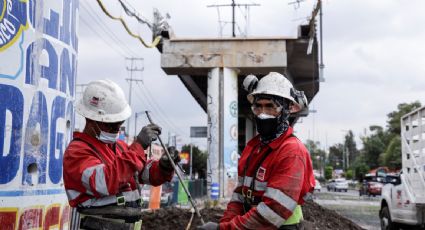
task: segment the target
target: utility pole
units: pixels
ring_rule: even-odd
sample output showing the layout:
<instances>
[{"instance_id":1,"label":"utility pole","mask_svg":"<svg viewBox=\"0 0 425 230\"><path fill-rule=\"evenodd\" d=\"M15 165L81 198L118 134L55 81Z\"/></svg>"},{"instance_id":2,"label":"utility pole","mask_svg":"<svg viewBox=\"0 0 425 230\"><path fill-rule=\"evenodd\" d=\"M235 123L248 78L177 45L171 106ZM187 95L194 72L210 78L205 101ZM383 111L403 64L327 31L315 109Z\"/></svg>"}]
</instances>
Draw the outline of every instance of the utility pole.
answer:
<instances>
[{"instance_id":1,"label":"utility pole","mask_svg":"<svg viewBox=\"0 0 425 230\"><path fill-rule=\"evenodd\" d=\"M231 4L232 8L232 37L236 37L235 34L235 2L236 1L232 0L232 6Z\"/></svg>"},{"instance_id":2,"label":"utility pole","mask_svg":"<svg viewBox=\"0 0 425 230\"><path fill-rule=\"evenodd\" d=\"M260 6L260 4L254 4L256 3L250 4L237 4L236 5L235 0L232 0L232 2L231 4L227 4L211 5L206 6L209 7L217 7L215 8L226 7L231 6L232 8L232 37L236 37L235 28L236 23L235 14L235 7L238 6L238 7L242 6L245 7L249 12L249 7L252 6ZM219 19L219 23L221 24L220 17ZM245 23L248 24L248 22Z\"/></svg>"},{"instance_id":3,"label":"utility pole","mask_svg":"<svg viewBox=\"0 0 425 230\"><path fill-rule=\"evenodd\" d=\"M135 82L143 82L143 80L141 79L133 79L133 72L143 72L144 68L143 63L144 58L136 58L133 57L129 58L124 58L128 61L130 61L130 67L126 66L127 71L131 72L130 73L130 78L126 78L126 79L129 83L129 105L131 108L132 96L132 83ZM131 116L130 116L127 121L126 131L128 135L129 138L130 136L130 122ZM141 62L141 66L143 67L136 67L138 66L134 63L137 62ZM135 132L134 137L136 134Z\"/></svg>"},{"instance_id":4,"label":"utility pole","mask_svg":"<svg viewBox=\"0 0 425 230\"><path fill-rule=\"evenodd\" d=\"M319 78L321 82L323 82L325 81L324 76L323 69L324 71L325 66L323 62L323 14L322 1L320 0L318 0L319 8L319 12L320 12L319 16L320 26L319 36L320 48L320 57L319 72Z\"/></svg>"},{"instance_id":5,"label":"utility pole","mask_svg":"<svg viewBox=\"0 0 425 230\"><path fill-rule=\"evenodd\" d=\"M193 164L192 165L193 156L192 158L193 152L192 150L193 146L192 139L191 137L190 144L190 153L189 166L190 164L189 171L189 177L191 181L192 179L192 170Z\"/></svg>"}]
</instances>

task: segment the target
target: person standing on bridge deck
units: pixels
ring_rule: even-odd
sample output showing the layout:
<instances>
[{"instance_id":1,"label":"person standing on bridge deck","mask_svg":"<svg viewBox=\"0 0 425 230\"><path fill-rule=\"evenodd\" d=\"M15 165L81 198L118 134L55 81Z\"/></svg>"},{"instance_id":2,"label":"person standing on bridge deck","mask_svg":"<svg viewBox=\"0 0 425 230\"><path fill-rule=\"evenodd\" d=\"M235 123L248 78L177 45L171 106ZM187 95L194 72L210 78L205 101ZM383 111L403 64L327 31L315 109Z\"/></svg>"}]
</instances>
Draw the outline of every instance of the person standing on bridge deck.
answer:
<instances>
[{"instance_id":1,"label":"person standing on bridge deck","mask_svg":"<svg viewBox=\"0 0 425 230\"><path fill-rule=\"evenodd\" d=\"M313 173L312 164L308 151L301 141L294 136L293 129L289 124L288 119L290 115L298 112L302 109L307 107L307 101L303 92L295 90L291 82L283 75L275 72L271 72L259 81L254 75L247 76L243 83L244 87L249 93L247 98L250 103L255 120L257 130L259 134L249 141L242 153L238 165L238 184L219 223L209 222L197 228L207 230L228 229L301 229L302 211L301 206L314 189L315 181Z\"/></svg>"},{"instance_id":2,"label":"person standing on bridge deck","mask_svg":"<svg viewBox=\"0 0 425 230\"><path fill-rule=\"evenodd\" d=\"M131 146L117 139L121 125L131 116L131 109L126 100L122 89L115 83L109 80L98 80L89 83L76 107L76 111L86 119L86 124L83 132L75 132L72 140L64 153L63 168L64 184L69 203L72 208L71 229L78 229L84 225L90 225L89 227L94 229L108 226L114 230L114 221L109 222L107 218L97 222L96 215L112 214L130 222L137 222L140 215L140 184L150 184L156 187L172 179L174 171L170 161L164 154L159 161L147 160L144 150L161 134L161 128L153 124L143 127ZM177 164L180 159L178 155L174 155L173 159ZM92 218L82 218L83 214Z\"/></svg>"}]
</instances>

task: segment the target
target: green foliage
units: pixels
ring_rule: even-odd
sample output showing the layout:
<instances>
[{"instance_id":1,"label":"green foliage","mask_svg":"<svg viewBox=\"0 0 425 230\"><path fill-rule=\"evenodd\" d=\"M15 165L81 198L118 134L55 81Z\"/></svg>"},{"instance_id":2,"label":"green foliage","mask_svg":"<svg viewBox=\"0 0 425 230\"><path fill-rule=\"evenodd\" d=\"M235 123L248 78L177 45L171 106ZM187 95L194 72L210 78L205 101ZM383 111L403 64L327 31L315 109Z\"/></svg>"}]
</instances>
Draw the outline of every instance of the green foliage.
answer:
<instances>
[{"instance_id":1,"label":"green foliage","mask_svg":"<svg viewBox=\"0 0 425 230\"><path fill-rule=\"evenodd\" d=\"M388 146L388 147L385 152L383 159L384 161L384 165L385 165L392 169L400 169L402 160L401 155L401 141L400 136L395 136L391 141Z\"/></svg>"},{"instance_id":2,"label":"green foliage","mask_svg":"<svg viewBox=\"0 0 425 230\"><path fill-rule=\"evenodd\" d=\"M329 148L329 154L328 159L327 161L329 165L336 169L342 169L343 165L343 153L344 145L342 144L335 144Z\"/></svg>"},{"instance_id":3,"label":"green foliage","mask_svg":"<svg viewBox=\"0 0 425 230\"><path fill-rule=\"evenodd\" d=\"M378 126L370 126L370 130L374 132L370 136L362 138L363 144L363 152L365 156L365 160L370 168L375 168L379 166L379 157L381 153L383 153L386 147L385 142L385 138L384 136L385 134L382 127Z\"/></svg>"},{"instance_id":4,"label":"green foliage","mask_svg":"<svg viewBox=\"0 0 425 230\"><path fill-rule=\"evenodd\" d=\"M331 166L326 166L325 169L324 173L325 175L325 179L328 180L332 178L333 167Z\"/></svg>"},{"instance_id":5,"label":"green foliage","mask_svg":"<svg viewBox=\"0 0 425 230\"><path fill-rule=\"evenodd\" d=\"M356 165L355 164L354 170L355 172L355 176L357 180L362 181L362 180L367 173L369 172L370 168L366 163L362 162L360 163Z\"/></svg>"},{"instance_id":6,"label":"green foliage","mask_svg":"<svg viewBox=\"0 0 425 230\"><path fill-rule=\"evenodd\" d=\"M400 124L400 120L402 116L412 111L417 108L421 107L421 103L418 101L416 101L409 104L407 103L402 103L397 106L397 110L392 112L387 115L388 118L387 122L388 132L393 134L396 135L400 135L401 129Z\"/></svg>"},{"instance_id":7,"label":"green foliage","mask_svg":"<svg viewBox=\"0 0 425 230\"><path fill-rule=\"evenodd\" d=\"M351 169L347 170L345 174L347 180L348 179L353 179L353 171L354 170Z\"/></svg>"},{"instance_id":8,"label":"green foliage","mask_svg":"<svg viewBox=\"0 0 425 230\"><path fill-rule=\"evenodd\" d=\"M319 170L323 168L323 166L326 155L325 151L319 149L320 142L315 142L311 140L307 140L305 144L306 148L309 150L313 165L313 168L317 170Z\"/></svg>"},{"instance_id":9,"label":"green foliage","mask_svg":"<svg viewBox=\"0 0 425 230\"><path fill-rule=\"evenodd\" d=\"M346 151L346 156L348 159L348 161L346 160L345 164L347 168L349 164L351 165L359 155L359 151L357 148L356 143L354 139L354 135L352 131L350 129L345 137L344 146L345 147L344 151Z\"/></svg>"},{"instance_id":10,"label":"green foliage","mask_svg":"<svg viewBox=\"0 0 425 230\"><path fill-rule=\"evenodd\" d=\"M355 160L351 167L354 171L353 172L353 177L356 179L360 181L363 179L364 175L368 173L369 169L370 169L366 162L364 153L360 153L358 157Z\"/></svg>"},{"instance_id":11,"label":"green foliage","mask_svg":"<svg viewBox=\"0 0 425 230\"><path fill-rule=\"evenodd\" d=\"M194 175L197 171L199 178L206 178L207 164L207 160L208 156L206 152L201 151L197 146L192 146L192 155L193 153L192 162L193 160L192 167L192 172ZM184 145L181 152L191 153L190 152L190 145ZM186 164L182 166L186 173L187 174L189 174L190 170L190 164Z\"/></svg>"},{"instance_id":12,"label":"green foliage","mask_svg":"<svg viewBox=\"0 0 425 230\"><path fill-rule=\"evenodd\" d=\"M386 130L379 126L369 126L373 134L362 138L363 146L362 152L365 157L365 163L371 168L375 168L379 166L386 166L393 169L397 169L401 168L401 143L400 134L401 130L400 123L400 118L415 109L421 106L420 102L416 101L411 103L402 103L397 106L397 110L392 112L387 115L388 118L387 123Z\"/></svg>"}]
</instances>

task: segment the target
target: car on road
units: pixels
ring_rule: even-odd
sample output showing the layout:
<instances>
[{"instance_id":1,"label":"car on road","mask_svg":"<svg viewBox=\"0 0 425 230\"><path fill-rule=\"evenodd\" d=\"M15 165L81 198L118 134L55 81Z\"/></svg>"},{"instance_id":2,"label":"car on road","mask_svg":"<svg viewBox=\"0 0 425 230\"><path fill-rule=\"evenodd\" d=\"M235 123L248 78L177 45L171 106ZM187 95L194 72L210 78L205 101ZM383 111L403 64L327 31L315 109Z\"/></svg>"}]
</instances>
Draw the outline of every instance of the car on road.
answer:
<instances>
[{"instance_id":1,"label":"car on road","mask_svg":"<svg viewBox=\"0 0 425 230\"><path fill-rule=\"evenodd\" d=\"M331 179L328 184L327 186L327 190L330 191L338 192L342 191L347 192L348 190L348 183L345 178L338 178L334 179Z\"/></svg>"},{"instance_id":2,"label":"car on road","mask_svg":"<svg viewBox=\"0 0 425 230\"><path fill-rule=\"evenodd\" d=\"M322 187L319 181L316 179L315 181L315 185L314 190L320 192L322 188Z\"/></svg>"},{"instance_id":3,"label":"car on road","mask_svg":"<svg viewBox=\"0 0 425 230\"><path fill-rule=\"evenodd\" d=\"M371 176L367 176L363 181L359 190L359 194L360 196L364 195L371 196L381 195L381 191L384 185L383 182L383 178L381 177Z\"/></svg>"}]
</instances>

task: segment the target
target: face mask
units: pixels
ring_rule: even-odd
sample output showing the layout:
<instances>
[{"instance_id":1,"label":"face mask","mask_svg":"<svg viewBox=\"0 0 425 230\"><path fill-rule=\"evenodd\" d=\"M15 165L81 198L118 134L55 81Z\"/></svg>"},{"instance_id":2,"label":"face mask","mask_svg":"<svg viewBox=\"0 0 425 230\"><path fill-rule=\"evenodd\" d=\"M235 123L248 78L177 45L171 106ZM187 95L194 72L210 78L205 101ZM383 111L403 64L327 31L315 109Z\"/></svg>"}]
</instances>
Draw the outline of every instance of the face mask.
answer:
<instances>
[{"instance_id":1,"label":"face mask","mask_svg":"<svg viewBox=\"0 0 425 230\"><path fill-rule=\"evenodd\" d=\"M97 139L104 143L111 144L115 143L117 138L118 138L119 133L110 133L102 131L101 131L99 135L98 137L97 135Z\"/></svg>"},{"instance_id":2,"label":"face mask","mask_svg":"<svg viewBox=\"0 0 425 230\"><path fill-rule=\"evenodd\" d=\"M107 144L111 144L115 143L117 138L118 138L119 133L112 133L106 132L101 130L96 121L96 125L99 130L100 130L100 134L97 137L98 140L102 142Z\"/></svg>"},{"instance_id":3,"label":"face mask","mask_svg":"<svg viewBox=\"0 0 425 230\"><path fill-rule=\"evenodd\" d=\"M270 115L262 113L255 117L255 119L257 126L257 130L261 137L264 138L275 137L279 124L279 120L277 117Z\"/></svg>"}]
</instances>

